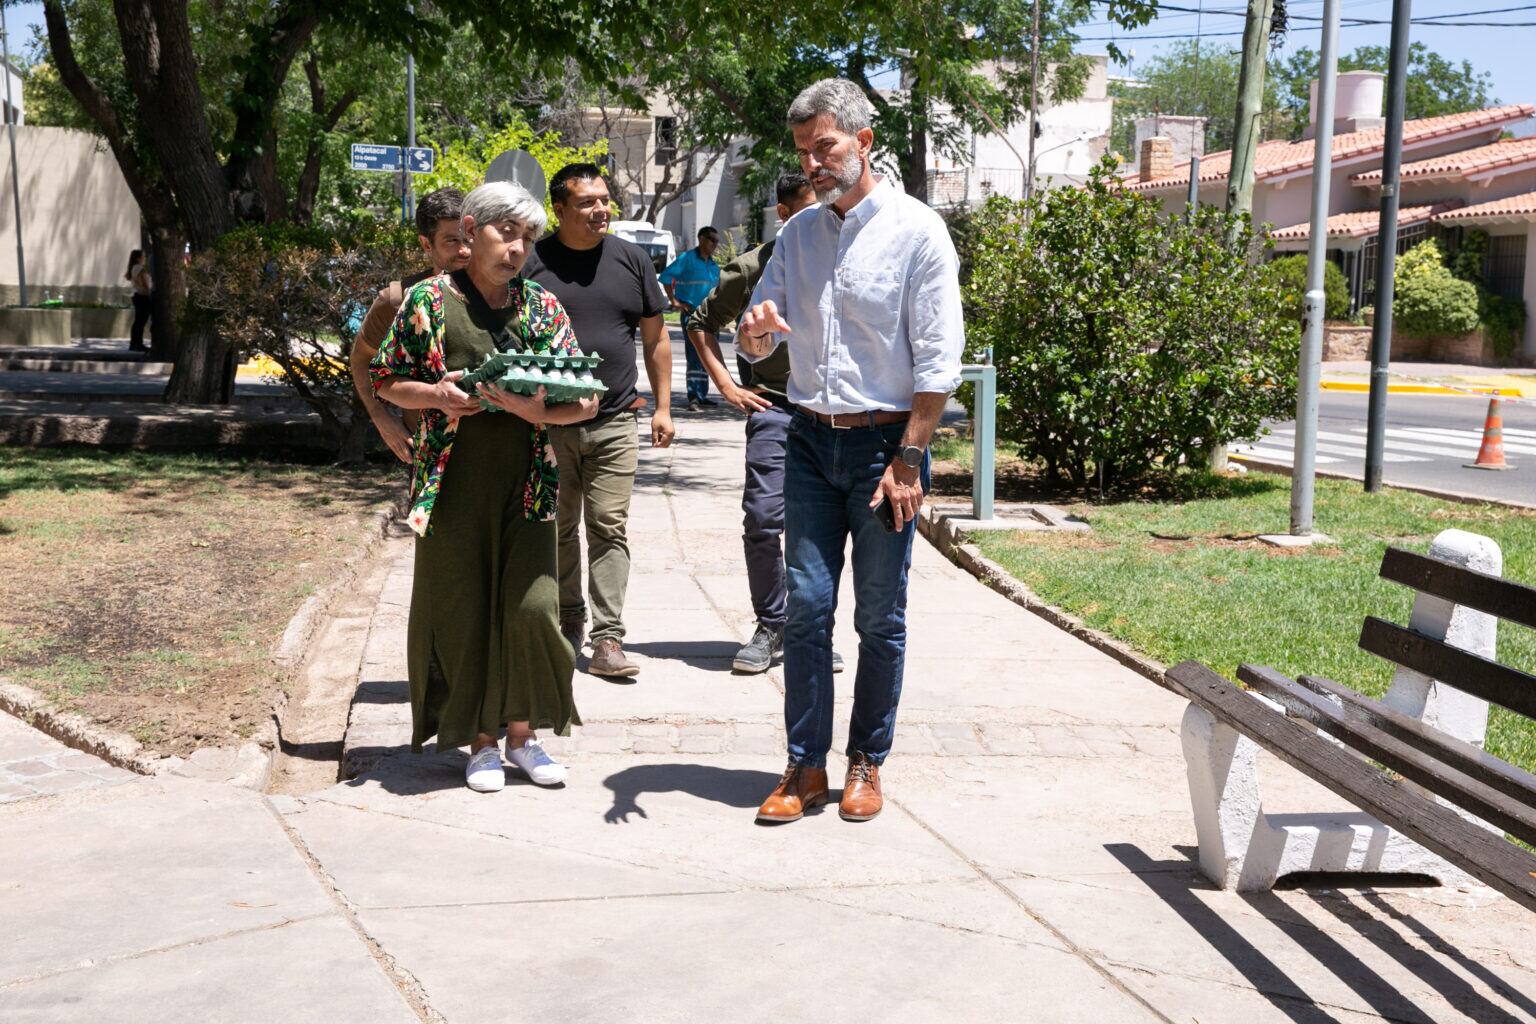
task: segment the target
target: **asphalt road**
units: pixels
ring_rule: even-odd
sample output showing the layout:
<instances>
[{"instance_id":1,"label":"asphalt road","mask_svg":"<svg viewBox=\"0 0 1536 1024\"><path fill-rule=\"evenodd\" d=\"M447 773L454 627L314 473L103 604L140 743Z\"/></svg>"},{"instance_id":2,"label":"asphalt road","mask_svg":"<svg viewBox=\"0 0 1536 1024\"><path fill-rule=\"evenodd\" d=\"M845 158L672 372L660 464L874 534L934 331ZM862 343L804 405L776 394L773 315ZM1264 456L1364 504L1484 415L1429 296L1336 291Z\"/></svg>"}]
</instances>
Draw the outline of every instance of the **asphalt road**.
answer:
<instances>
[{"instance_id":1,"label":"asphalt road","mask_svg":"<svg viewBox=\"0 0 1536 1024\"><path fill-rule=\"evenodd\" d=\"M1387 405L1387 428L1383 474L1385 483L1430 488L1497 500L1536 504L1536 401L1502 402L1506 462L1516 468L1502 473L1466 467L1477 455L1489 402L1487 397L1389 394ZM1363 480L1368 398L1364 393L1324 391L1321 398L1317 466L1320 471L1346 474ZM1270 423L1273 433L1251 446L1234 446L1233 457L1290 466L1293 457L1294 421Z\"/></svg>"}]
</instances>

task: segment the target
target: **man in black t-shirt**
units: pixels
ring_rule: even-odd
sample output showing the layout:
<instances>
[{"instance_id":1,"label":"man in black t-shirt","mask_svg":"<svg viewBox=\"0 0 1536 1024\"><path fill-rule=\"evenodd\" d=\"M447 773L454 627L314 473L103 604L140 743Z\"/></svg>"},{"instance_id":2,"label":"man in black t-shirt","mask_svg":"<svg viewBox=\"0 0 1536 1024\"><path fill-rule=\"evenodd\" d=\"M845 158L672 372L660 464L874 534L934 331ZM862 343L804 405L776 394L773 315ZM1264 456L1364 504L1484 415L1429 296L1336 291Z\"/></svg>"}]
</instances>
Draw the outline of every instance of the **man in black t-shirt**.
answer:
<instances>
[{"instance_id":1,"label":"man in black t-shirt","mask_svg":"<svg viewBox=\"0 0 1536 1024\"><path fill-rule=\"evenodd\" d=\"M590 598L592 616L590 672L609 677L630 677L639 669L624 656L622 615L630 568L626 525L639 454L635 408L640 404L634 349L638 332L656 405L649 424L653 447L669 447L674 437L670 408L671 350L662 315L668 304L649 256L635 244L607 234L610 194L599 166L573 163L555 173L549 191L559 225L556 233L538 242L522 273L556 295L569 315L579 348L601 358L595 374L607 387L595 418L580 425L549 428L559 470L558 565L562 630L579 653ZM589 586L583 595L579 537L585 521Z\"/></svg>"}]
</instances>

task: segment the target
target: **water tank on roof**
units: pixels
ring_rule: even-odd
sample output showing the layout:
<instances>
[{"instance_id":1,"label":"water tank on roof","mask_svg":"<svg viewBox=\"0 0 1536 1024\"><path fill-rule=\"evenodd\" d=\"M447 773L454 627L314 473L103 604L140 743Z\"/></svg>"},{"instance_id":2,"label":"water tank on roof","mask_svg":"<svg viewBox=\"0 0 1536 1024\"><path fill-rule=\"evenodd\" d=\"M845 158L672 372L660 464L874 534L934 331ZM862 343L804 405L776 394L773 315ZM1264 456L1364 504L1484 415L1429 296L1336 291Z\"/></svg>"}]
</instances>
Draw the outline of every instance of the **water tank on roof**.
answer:
<instances>
[{"instance_id":1,"label":"water tank on roof","mask_svg":"<svg viewBox=\"0 0 1536 1024\"><path fill-rule=\"evenodd\" d=\"M1377 71L1360 70L1340 73L1337 77L1334 130L1336 134L1382 128L1385 124L1383 110L1385 75ZM1318 80L1314 79L1310 84L1309 127L1304 137L1309 138L1315 136Z\"/></svg>"}]
</instances>

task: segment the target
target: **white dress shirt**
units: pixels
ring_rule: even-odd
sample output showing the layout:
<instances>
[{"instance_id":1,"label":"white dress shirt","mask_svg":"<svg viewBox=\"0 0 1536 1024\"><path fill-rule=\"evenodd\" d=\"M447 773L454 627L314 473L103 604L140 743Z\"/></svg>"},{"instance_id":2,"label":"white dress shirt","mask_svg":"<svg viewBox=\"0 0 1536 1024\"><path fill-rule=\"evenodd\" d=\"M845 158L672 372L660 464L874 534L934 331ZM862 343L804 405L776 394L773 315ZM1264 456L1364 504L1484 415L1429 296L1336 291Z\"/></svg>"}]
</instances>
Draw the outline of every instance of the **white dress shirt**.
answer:
<instances>
[{"instance_id":1,"label":"white dress shirt","mask_svg":"<svg viewBox=\"0 0 1536 1024\"><path fill-rule=\"evenodd\" d=\"M964 334L957 257L943 219L924 203L899 191L882 177L871 192L842 218L828 205L807 208L790 219L778 233L775 249L752 296L753 305L771 299L792 331L775 339L788 345L791 368L787 397L805 408L826 414L910 409L914 392L950 393L959 383Z\"/></svg>"}]
</instances>

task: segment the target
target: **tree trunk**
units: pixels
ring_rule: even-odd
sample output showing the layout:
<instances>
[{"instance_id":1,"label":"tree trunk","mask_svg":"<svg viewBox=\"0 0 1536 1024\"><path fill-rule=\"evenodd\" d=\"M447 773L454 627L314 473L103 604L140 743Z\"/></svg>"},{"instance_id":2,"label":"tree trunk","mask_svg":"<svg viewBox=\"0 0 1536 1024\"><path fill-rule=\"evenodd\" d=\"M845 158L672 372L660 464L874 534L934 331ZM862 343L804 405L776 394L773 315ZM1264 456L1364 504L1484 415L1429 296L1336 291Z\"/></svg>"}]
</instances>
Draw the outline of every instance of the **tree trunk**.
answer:
<instances>
[{"instance_id":1,"label":"tree trunk","mask_svg":"<svg viewBox=\"0 0 1536 1024\"><path fill-rule=\"evenodd\" d=\"M1235 114L1234 137L1227 193L1227 211L1235 215L1251 213L1255 173L1256 151L1259 139L1267 48L1275 0L1249 0L1243 43L1243 52L1239 84L1239 96Z\"/></svg>"},{"instance_id":2,"label":"tree trunk","mask_svg":"<svg viewBox=\"0 0 1536 1024\"><path fill-rule=\"evenodd\" d=\"M901 169L907 194L926 203L930 200L927 175L928 151L928 126L926 94L918 79L914 78L910 92L911 114L908 151L902 155Z\"/></svg>"},{"instance_id":3,"label":"tree trunk","mask_svg":"<svg viewBox=\"0 0 1536 1024\"><path fill-rule=\"evenodd\" d=\"M151 271L154 284L152 337L154 351L158 360L176 362L181 352L182 342L179 326L179 315L185 297L186 283L184 260L185 241L177 227L149 224Z\"/></svg>"},{"instance_id":4,"label":"tree trunk","mask_svg":"<svg viewBox=\"0 0 1536 1024\"><path fill-rule=\"evenodd\" d=\"M233 401L236 361L234 348L211 325L201 325L186 331L182 340L182 350L175 364L164 397L167 402L182 404L228 404Z\"/></svg>"}]
</instances>

